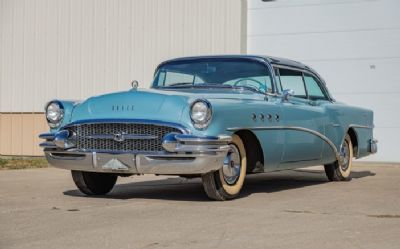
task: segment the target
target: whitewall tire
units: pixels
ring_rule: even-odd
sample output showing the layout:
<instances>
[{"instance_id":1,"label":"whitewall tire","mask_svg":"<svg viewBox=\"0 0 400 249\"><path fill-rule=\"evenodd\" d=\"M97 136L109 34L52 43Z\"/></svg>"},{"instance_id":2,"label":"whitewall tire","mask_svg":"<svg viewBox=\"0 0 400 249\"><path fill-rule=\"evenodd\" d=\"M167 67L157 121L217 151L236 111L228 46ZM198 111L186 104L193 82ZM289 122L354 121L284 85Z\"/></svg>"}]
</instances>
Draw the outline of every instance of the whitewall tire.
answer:
<instances>
[{"instance_id":1,"label":"whitewall tire","mask_svg":"<svg viewBox=\"0 0 400 249\"><path fill-rule=\"evenodd\" d=\"M227 155L225 159L224 164L220 170L214 172L210 172L202 175L202 180L204 189L208 197L214 200L220 200L220 201L232 199L238 196L243 186L246 173L247 161L245 148L243 142L238 135L233 135L232 140L230 144L231 148Z\"/></svg>"}]
</instances>

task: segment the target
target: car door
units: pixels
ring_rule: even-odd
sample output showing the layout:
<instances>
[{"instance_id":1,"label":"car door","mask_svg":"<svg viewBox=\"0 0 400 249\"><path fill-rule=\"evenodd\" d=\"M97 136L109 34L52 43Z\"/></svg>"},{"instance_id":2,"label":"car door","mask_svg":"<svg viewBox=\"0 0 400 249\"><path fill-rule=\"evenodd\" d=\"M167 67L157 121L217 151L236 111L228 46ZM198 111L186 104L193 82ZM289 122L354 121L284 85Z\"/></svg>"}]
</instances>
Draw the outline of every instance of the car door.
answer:
<instances>
[{"instance_id":1,"label":"car door","mask_svg":"<svg viewBox=\"0 0 400 249\"><path fill-rule=\"evenodd\" d=\"M319 137L307 131L315 131L323 135L326 121L325 109L318 99L311 99L306 87L311 83L308 75L304 77L303 71L289 68L279 68L279 86L281 91L290 89L294 91L294 96L290 97L287 101L282 101L282 114L281 121L284 131L284 137L285 145L280 167L285 168L297 167L303 165L308 165L315 164L321 157L324 145L324 141Z\"/></svg>"}]
</instances>

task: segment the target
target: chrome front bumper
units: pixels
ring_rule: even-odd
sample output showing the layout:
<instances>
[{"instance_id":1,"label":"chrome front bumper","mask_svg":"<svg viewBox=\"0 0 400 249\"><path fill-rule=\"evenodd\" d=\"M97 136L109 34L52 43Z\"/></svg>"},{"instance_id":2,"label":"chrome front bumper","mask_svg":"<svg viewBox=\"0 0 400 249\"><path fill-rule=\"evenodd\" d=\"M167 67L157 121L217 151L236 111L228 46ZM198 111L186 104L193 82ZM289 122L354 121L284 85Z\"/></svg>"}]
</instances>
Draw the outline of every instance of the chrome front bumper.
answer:
<instances>
[{"instance_id":1,"label":"chrome front bumper","mask_svg":"<svg viewBox=\"0 0 400 249\"><path fill-rule=\"evenodd\" d=\"M230 149L229 143L231 140L231 136L205 137L201 137L184 134L172 134L164 138L163 146L166 151L162 152L147 153L139 152L125 152L117 153L113 152L83 151L78 151L72 148L68 149L63 148L63 142L57 139L57 135L43 134L40 137L48 140L40 145L44 148L45 155L50 165L59 168L73 170L127 174L169 174L173 175L194 174L201 174L213 171L218 170L222 167L227 154Z\"/></svg>"}]
</instances>

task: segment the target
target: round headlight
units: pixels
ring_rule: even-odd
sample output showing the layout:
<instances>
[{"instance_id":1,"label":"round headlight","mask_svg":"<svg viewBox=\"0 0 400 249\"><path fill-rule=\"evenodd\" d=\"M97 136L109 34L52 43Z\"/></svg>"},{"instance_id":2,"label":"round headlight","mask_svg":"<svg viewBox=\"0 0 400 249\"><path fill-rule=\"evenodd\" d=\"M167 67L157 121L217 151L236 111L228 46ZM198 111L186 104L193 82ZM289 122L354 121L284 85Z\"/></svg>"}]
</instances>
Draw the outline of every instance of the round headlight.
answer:
<instances>
[{"instance_id":1,"label":"round headlight","mask_svg":"<svg viewBox=\"0 0 400 249\"><path fill-rule=\"evenodd\" d=\"M212 112L211 105L208 101L204 100L197 100L192 103L190 112L190 116L193 124L195 128L199 129L203 129L207 127L209 124L211 120L212 116Z\"/></svg>"},{"instance_id":2,"label":"round headlight","mask_svg":"<svg viewBox=\"0 0 400 249\"><path fill-rule=\"evenodd\" d=\"M63 119L64 115L64 109L63 105L60 102L56 101L52 101L54 102L50 102L46 107L46 118L50 127L53 128L54 128L58 127L61 123Z\"/></svg>"}]
</instances>

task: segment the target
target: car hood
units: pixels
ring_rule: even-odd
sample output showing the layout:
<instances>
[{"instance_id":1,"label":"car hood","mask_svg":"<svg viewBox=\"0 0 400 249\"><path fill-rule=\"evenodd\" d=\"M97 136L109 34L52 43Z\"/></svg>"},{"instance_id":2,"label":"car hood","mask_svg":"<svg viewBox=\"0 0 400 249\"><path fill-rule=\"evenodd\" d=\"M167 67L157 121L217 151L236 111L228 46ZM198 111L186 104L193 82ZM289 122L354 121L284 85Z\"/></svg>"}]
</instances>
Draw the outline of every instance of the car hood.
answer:
<instances>
[{"instance_id":1,"label":"car hood","mask_svg":"<svg viewBox=\"0 0 400 249\"><path fill-rule=\"evenodd\" d=\"M74 107L70 122L94 119L140 119L157 120L178 123L184 123L188 122L188 110L192 102L196 99L208 99L213 105L213 102L218 103L221 99L236 101L247 99L259 99L263 96L249 91L244 91L221 89L191 89L178 91L147 89L140 89L136 90L108 94L92 97Z\"/></svg>"}]
</instances>

